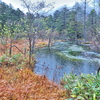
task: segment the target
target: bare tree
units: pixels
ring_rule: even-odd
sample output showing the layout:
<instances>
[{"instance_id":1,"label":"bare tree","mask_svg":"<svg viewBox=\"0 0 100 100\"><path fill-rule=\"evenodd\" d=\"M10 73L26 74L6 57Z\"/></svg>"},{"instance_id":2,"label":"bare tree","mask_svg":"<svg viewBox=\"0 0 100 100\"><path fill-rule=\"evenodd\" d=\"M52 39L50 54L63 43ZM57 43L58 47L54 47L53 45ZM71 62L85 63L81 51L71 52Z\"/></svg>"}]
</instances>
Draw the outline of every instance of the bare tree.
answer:
<instances>
[{"instance_id":1,"label":"bare tree","mask_svg":"<svg viewBox=\"0 0 100 100\"><path fill-rule=\"evenodd\" d=\"M98 13L100 16L100 0L98 0L98 7L99 5L98 9Z\"/></svg>"},{"instance_id":2,"label":"bare tree","mask_svg":"<svg viewBox=\"0 0 100 100\"><path fill-rule=\"evenodd\" d=\"M99 23L100 19L100 0L97 1L98 7L98 28L100 25Z\"/></svg>"},{"instance_id":3,"label":"bare tree","mask_svg":"<svg viewBox=\"0 0 100 100\"><path fill-rule=\"evenodd\" d=\"M84 36L85 41L86 39L86 18L87 8L87 4L92 0L81 0L84 4L84 22L83 20L84 24L84 28L83 30Z\"/></svg>"},{"instance_id":4,"label":"bare tree","mask_svg":"<svg viewBox=\"0 0 100 100\"><path fill-rule=\"evenodd\" d=\"M32 59L32 55L34 52L34 47L36 39L37 34L38 32L38 28L34 26L33 20L34 22L35 16L36 14L43 10L43 8L48 8L49 6L51 10L52 6L52 4L45 4L47 3L43 1L39 1L35 2L35 3L30 0L20 0L25 8L27 9L29 15L28 18L28 31L26 32L27 34L28 39L29 43L29 50L30 48L29 53L29 66L31 66Z\"/></svg>"}]
</instances>

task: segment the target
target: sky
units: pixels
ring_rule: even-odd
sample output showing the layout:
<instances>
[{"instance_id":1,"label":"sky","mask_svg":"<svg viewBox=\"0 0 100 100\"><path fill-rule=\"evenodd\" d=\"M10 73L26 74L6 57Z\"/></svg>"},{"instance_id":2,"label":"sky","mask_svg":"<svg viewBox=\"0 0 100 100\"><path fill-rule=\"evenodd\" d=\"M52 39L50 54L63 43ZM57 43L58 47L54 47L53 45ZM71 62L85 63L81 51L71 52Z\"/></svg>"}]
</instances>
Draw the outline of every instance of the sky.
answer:
<instances>
[{"instance_id":1,"label":"sky","mask_svg":"<svg viewBox=\"0 0 100 100\"><path fill-rule=\"evenodd\" d=\"M74 5L76 1L77 2L80 2L82 0L44 0L48 3L53 2L55 2L54 7L55 5L55 9L60 7L64 5L67 5L69 7ZM8 5L11 4L12 4L12 5L16 10L16 8L20 8L21 10L25 12L24 10L26 10L22 7L21 3L22 4L20 0L1 0L4 2L8 4ZM34 2L39 1L41 0L32 0Z\"/></svg>"}]
</instances>

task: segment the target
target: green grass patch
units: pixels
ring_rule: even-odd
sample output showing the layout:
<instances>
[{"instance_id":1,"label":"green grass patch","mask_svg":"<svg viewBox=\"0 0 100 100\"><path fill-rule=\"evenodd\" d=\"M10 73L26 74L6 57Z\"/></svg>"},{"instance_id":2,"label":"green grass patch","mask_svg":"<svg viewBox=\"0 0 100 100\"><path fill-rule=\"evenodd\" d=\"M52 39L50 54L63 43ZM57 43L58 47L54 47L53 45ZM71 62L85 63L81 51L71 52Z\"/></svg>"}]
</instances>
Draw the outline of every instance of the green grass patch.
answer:
<instances>
[{"instance_id":1,"label":"green grass patch","mask_svg":"<svg viewBox=\"0 0 100 100\"><path fill-rule=\"evenodd\" d=\"M75 74L64 75L64 78L63 76L62 80L65 84L64 85L65 88L70 90L71 92L71 96L73 99L74 100L100 100L100 72L99 75L82 74L78 76L74 75Z\"/></svg>"},{"instance_id":2,"label":"green grass patch","mask_svg":"<svg viewBox=\"0 0 100 100\"><path fill-rule=\"evenodd\" d=\"M77 57L75 57L72 55L71 55L68 53L65 54L61 52L57 52L56 55L60 57L60 58L64 60L68 60L78 62L76 61L81 62L82 60L81 59L77 59Z\"/></svg>"}]
</instances>

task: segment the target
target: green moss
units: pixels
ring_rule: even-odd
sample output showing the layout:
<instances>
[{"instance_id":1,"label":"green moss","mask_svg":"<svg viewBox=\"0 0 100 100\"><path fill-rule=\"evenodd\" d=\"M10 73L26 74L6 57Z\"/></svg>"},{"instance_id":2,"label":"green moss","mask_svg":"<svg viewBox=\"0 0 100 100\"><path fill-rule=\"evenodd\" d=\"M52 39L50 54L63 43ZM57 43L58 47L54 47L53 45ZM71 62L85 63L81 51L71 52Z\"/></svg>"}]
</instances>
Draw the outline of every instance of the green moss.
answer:
<instances>
[{"instance_id":1,"label":"green moss","mask_svg":"<svg viewBox=\"0 0 100 100\"><path fill-rule=\"evenodd\" d=\"M84 42L84 44L90 44L90 42Z\"/></svg>"},{"instance_id":2,"label":"green moss","mask_svg":"<svg viewBox=\"0 0 100 100\"><path fill-rule=\"evenodd\" d=\"M39 46L43 46L47 44L45 43L40 43Z\"/></svg>"},{"instance_id":3,"label":"green moss","mask_svg":"<svg viewBox=\"0 0 100 100\"><path fill-rule=\"evenodd\" d=\"M77 58L67 53L68 54L65 54L61 52L57 52L56 55L60 57L61 59L66 60L74 61L77 62L75 61L81 62L82 60L81 59L77 59Z\"/></svg>"},{"instance_id":4,"label":"green moss","mask_svg":"<svg viewBox=\"0 0 100 100\"><path fill-rule=\"evenodd\" d=\"M69 51L84 51L84 50L81 46L75 45L73 45L69 47Z\"/></svg>"},{"instance_id":5,"label":"green moss","mask_svg":"<svg viewBox=\"0 0 100 100\"><path fill-rule=\"evenodd\" d=\"M70 51L68 52L70 55L77 56L79 55L83 52L80 51Z\"/></svg>"}]
</instances>

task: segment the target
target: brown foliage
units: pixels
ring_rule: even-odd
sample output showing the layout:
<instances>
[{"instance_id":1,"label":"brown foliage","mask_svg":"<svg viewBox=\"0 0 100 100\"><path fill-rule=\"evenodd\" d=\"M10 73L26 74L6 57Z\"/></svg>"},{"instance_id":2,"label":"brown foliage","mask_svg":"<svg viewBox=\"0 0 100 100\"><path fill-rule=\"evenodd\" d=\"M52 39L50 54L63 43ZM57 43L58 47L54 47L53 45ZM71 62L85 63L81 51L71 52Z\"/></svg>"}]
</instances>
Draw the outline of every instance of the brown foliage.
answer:
<instances>
[{"instance_id":1,"label":"brown foliage","mask_svg":"<svg viewBox=\"0 0 100 100\"><path fill-rule=\"evenodd\" d=\"M10 63L5 61L0 65L0 100L64 100L66 97L66 91L56 84L48 80L46 76L36 75L36 74L32 72L32 70L24 66L27 66L27 59L25 60L19 58L18 64L12 63L8 64ZM13 44L14 45L15 45L22 50L23 50L24 46L28 51L28 44L24 44L26 40L22 40L18 41L14 41ZM5 45L7 46L0 44L0 55L4 54L3 50L4 51L9 50L9 43ZM45 41L43 42L40 40L39 39L36 43L36 46L39 47L43 45L45 44L46 45ZM15 48L13 48L13 54L17 54L20 52ZM20 64L22 65L22 69L17 69ZM24 64L22 64L20 63L22 62L24 62ZM23 58L25 57L20 57ZM40 45L41 43L42 45Z\"/></svg>"},{"instance_id":2,"label":"brown foliage","mask_svg":"<svg viewBox=\"0 0 100 100\"><path fill-rule=\"evenodd\" d=\"M26 52L29 51L29 45L28 40L24 39L20 39L22 40L14 40L12 44L13 45L15 45L24 53L26 49ZM0 44L0 55L4 54L6 51L7 50L9 50L10 46L10 42L9 39L6 45L4 45ZM48 41L47 40L43 41L41 39L37 39L36 44L35 42L35 47L38 48L39 47L43 47L47 45ZM17 47L13 47L12 50L12 54L16 54L20 53L18 49L15 48Z\"/></svg>"},{"instance_id":3,"label":"brown foliage","mask_svg":"<svg viewBox=\"0 0 100 100\"><path fill-rule=\"evenodd\" d=\"M0 68L0 99L3 100L63 100L65 97L65 90L59 88L59 86L52 82L47 79L46 76L43 76L37 75L30 70L31 69L26 68L22 70L17 71L13 68L9 67L11 68Z\"/></svg>"}]
</instances>

